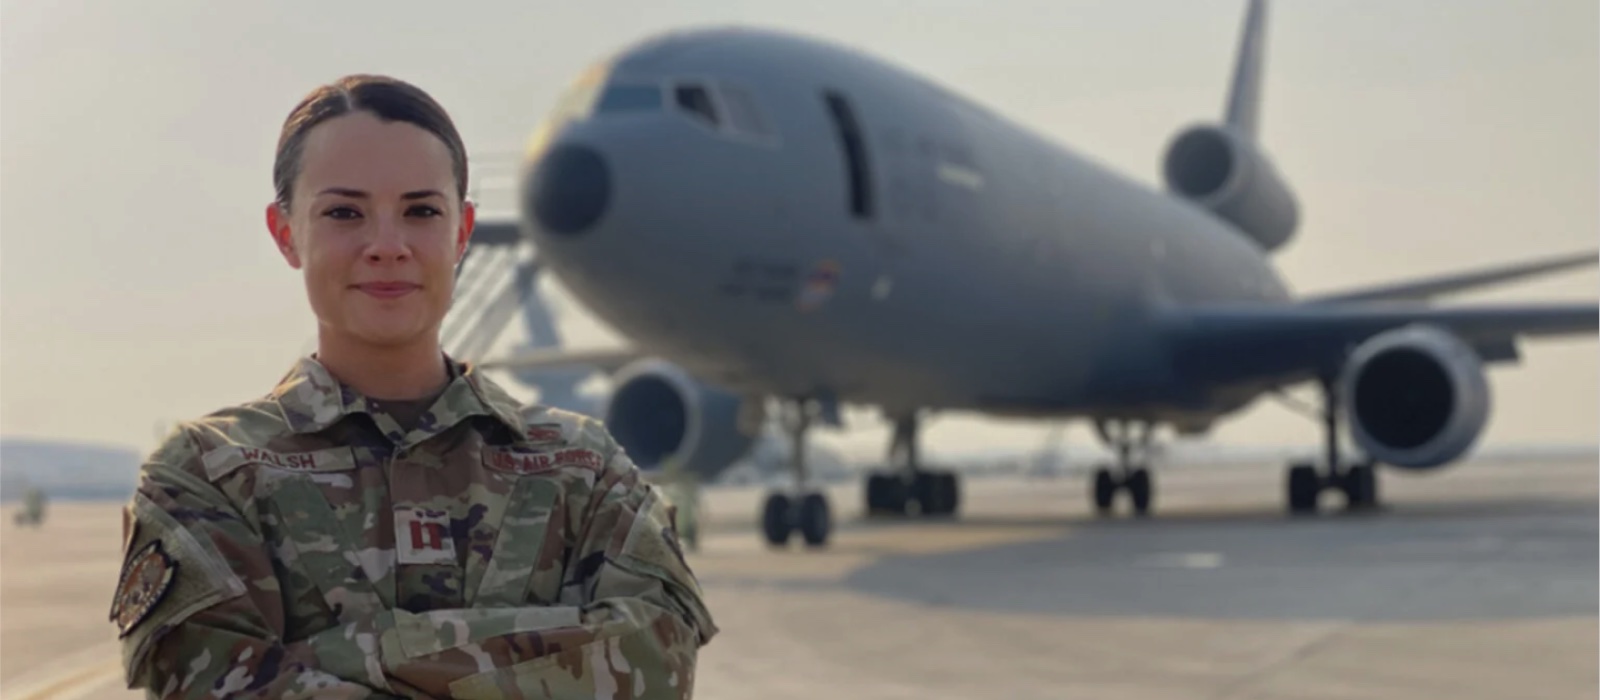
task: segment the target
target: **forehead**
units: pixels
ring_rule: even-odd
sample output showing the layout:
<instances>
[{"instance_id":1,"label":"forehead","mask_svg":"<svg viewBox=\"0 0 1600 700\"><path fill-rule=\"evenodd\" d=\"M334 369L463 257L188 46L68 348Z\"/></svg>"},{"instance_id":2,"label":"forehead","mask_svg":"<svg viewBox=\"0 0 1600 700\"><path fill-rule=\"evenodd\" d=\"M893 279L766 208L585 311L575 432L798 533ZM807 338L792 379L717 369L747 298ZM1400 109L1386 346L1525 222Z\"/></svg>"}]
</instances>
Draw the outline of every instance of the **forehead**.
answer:
<instances>
[{"instance_id":1,"label":"forehead","mask_svg":"<svg viewBox=\"0 0 1600 700\"><path fill-rule=\"evenodd\" d=\"M343 187L359 189L381 195L428 189L454 192L454 176L450 151L443 141L429 131L410 123L398 121L384 121L369 112L362 111L339 116L319 124L308 133L303 144L299 180L296 189L315 192L327 187Z\"/></svg>"}]
</instances>

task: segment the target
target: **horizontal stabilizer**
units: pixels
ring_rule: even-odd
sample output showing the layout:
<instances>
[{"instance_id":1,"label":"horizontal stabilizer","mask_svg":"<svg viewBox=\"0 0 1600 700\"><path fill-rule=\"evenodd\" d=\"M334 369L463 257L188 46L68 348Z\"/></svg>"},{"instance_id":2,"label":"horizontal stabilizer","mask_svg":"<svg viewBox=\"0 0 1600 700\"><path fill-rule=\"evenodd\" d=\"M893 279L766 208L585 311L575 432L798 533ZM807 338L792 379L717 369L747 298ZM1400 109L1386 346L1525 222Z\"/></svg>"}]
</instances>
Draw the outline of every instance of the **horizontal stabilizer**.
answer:
<instances>
[{"instance_id":1,"label":"horizontal stabilizer","mask_svg":"<svg viewBox=\"0 0 1600 700\"><path fill-rule=\"evenodd\" d=\"M1304 303L1321 304L1336 304L1381 301L1419 301L1445 295L1578 268L1595 266L1600 260L1600 252L1587 252L1542 260L1423 279L1334 293L1313 295L1304 299Z\"/></svg>"}]
</instances>

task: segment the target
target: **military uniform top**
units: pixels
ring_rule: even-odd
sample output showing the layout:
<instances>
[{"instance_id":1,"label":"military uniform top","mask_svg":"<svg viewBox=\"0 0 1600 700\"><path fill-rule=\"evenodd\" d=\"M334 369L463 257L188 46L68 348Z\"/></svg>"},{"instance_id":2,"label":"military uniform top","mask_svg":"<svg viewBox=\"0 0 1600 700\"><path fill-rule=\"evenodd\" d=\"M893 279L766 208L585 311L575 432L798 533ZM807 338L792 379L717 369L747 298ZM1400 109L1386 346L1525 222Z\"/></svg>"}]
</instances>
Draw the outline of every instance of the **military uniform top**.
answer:
<instances>
[{"instance_id":1,"label":"military uniform top","mask_svg":"<svg viewBox=\"0 0 1600 700\"><path fill-rule=\"evenodd\" d=\"M599 422L576 414L537 406L524 408L472 369L450 361L451 381L430 407L405 425L334 379L314 358L304 358L267 397L181 425L149 458L124 516L124 565L110 615L121 637L127 682L158 698L354 698L687 697L691 694L697 652L717 631L678 544L671 511Z\"/></svg>"}]
</instances>

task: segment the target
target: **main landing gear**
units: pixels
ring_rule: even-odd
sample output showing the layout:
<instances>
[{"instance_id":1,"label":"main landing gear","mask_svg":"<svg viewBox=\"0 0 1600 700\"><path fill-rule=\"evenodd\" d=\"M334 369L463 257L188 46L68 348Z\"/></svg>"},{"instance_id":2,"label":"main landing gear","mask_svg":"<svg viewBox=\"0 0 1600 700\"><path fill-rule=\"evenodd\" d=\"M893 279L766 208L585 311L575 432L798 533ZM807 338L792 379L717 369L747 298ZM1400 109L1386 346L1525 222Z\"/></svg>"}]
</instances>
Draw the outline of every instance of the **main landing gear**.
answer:
<instances>
[{"instance_id":1,"label":"main landing gear","mask_svg":"<svg viewBox=\"0 0 1600 700\"><path fill-rule=\"evenodd\" d=\"M826 495L811 488L805 457L805 437L813 417L814 403L804 400L797 400L787 405L784 418L793 443L790 459L790 466L796 481L794 495L783 492L770 492L764 503L762 515L762 529L767 543L779 547L786 546L792 534L798 529L807 545L817 547L825 544L831 531L832 519Z\"/></svg>"},{"instance_id":2,"label":"main landing gear","mask_svg":"<svg viewBox=\"0 0 1600 700\"><path fill-rule=\"evenodd\" d=\"M1112 512L1118 491L1124 490L1128 492L1133 512L1139 516L1147 516L1153 500L1154 484L1148 465L1151 449L1152 424L1147 422L1138 424L1140 429L1136 436L1133 422L1096 420L1095 426L1101 441L1116 450L1118 457L1116 467L1100 466L1093 473L1091 487L1092 502L1097 514L1104 516Z\"/></svg>"},{"instance_id":3,"label":"main landing gear","mask_svg":"<svg viewBox=\"0 0 1600 700\"><path fill-rule=\"evenodd\" d=\"M1344 492L1349 510L1375 509L1380 504L1375 462L1368 461L1347 466L1341 464L1339 450L1339 396L1336 381L1326 377L1322 380L1324 399L1323 419L1326 439L1326 470L1320 473L1313 464L1299 463L1290 466L1285 477L1289 513L1308 514L1317 510L1319 496L1324 489L1334 489Z\"/></svg>"},{"instance_id":4,"label":"main landing gear","mask_svg":"<svg viewBox=\"0 0 1600 700\"><path fill-rule=\"evenodd\" d=\"M959 507L960 493L958 476L951 472L923 469L918 458L916 442L918 423L917 415L913 412L896 417L889 452L890 471L870 474L866 479L865 498L866 511L869 516L906 516L914 512L925 517L954 515Z\"/></svg>"}]
</instances>

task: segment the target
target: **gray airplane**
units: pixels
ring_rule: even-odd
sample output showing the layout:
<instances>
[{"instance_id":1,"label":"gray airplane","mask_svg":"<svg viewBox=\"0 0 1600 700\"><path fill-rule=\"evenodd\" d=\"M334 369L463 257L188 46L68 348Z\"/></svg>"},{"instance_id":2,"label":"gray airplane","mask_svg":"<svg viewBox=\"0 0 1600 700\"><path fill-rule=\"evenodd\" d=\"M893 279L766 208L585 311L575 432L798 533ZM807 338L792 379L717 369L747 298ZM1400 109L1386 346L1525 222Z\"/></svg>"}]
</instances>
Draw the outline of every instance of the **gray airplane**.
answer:
<instances>
[{"instance_id":1,"label":"gray airplane","mask_svg":"<svg viewBox=\"0 0 1600 700\"><path fill-rule=\"evenodd\" d=\"M765 538L781 546L797 531L814 547L827 542L832 520L825 496L808 486L803 446L809 427L839 424L840 404L877 406L894 425L887 470L866 478L868 513L934 516L956 513L960 494L955 474L923 467L916 448L919 417L929 410L963 410L1004 417L1092 421L1119 459L1093 473L1092 503L1106 513L1124 490L1140 515L1150 510L1154 489L1146 458L1153 428L1196 434L1267 393L1310 382L1323 389L1326 459L1289 467L1285 488L1291 512L1313 512L1323 489L1341 490L1352 508L1378 504L1376 465L1431 470L1462 457L1481 433L1490 409L1484 366L1517 359L1516 340L1531 336L1596 333L1596 304L1438 307L1431 300L1453 292L1596 263L1594 252L1309 298L1293 297L1274 269L1272 255L1292 240L1298 221L1296 198L1257 140L1265 7L1257 0L1248 5L1223 121L1183 129L1171 142L1164 159L1165 193L1123 177L913 73L846 47L771 31L712 28L653 37L599 62L576 82L532 139L518 189L519 221L479 225L474 249L529 244L572 294L634 343L624 351L534 350L482 364L526 372L591 367L611 374L615 388L600 413L615 437L643 469L687 469L707 480L750 449L771 398L777 400L794 442L795 491L770 493L761 516ZM1340 459L1341 419L1363 458Z\"/></svg>"}]
</instances>

